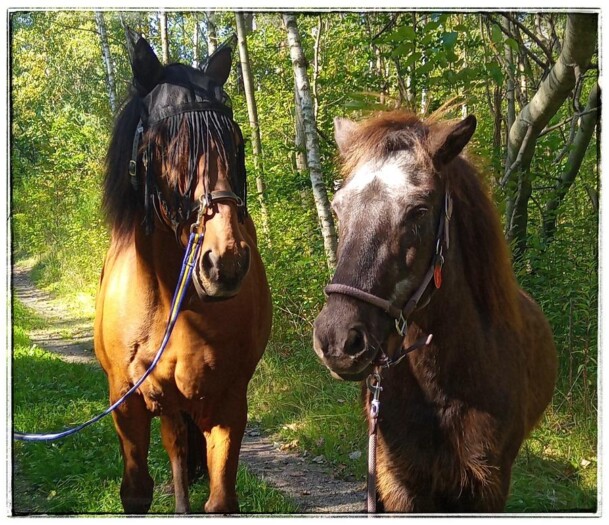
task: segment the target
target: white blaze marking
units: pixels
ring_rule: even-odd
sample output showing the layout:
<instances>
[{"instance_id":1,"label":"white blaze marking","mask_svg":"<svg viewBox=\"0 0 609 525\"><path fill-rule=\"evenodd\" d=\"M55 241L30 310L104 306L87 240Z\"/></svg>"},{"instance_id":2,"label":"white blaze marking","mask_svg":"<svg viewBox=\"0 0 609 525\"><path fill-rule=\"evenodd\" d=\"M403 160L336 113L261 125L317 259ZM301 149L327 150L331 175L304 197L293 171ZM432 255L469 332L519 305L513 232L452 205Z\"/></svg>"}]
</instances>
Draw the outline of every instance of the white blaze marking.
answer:
<instances>
[{"instance_id":1,"label":"white blaze marking","mask_svg":"<svg viewBox=\"0 0 609 525\"><path fill-rule=\"evenodd\" d=\"M382 189L387 191L394 195L407 196L408 190L414 188L411 175L417 167L413 155L407 151L398 151L383 160L371 160L358 167L345 185L339 198L348 202L349 194L362 194L370 184L376 181L381 185ZM406 278L396 284L392 293L388 299L391 301L404 300L405 293L414 286L414 276L408 274ZM357 210L363 212L370 213L370 206L365 210Z\"/></svg>"},{"instance_id":2,"label":"white blaze marking","mask_svg":"<svg viewBox=\"0 0 609 525\"><path fill-rule=\"evenodd\" d=\"M408 151L401 151L393 154L383 161L373 160L367 162L359 166L344 188L350 190L360 191L364 189L375 180L379 182L388 189L395 190L404 190L411 184L409 175L414 170L415 164L413 157Z\"/></svg>"}]
</instances>

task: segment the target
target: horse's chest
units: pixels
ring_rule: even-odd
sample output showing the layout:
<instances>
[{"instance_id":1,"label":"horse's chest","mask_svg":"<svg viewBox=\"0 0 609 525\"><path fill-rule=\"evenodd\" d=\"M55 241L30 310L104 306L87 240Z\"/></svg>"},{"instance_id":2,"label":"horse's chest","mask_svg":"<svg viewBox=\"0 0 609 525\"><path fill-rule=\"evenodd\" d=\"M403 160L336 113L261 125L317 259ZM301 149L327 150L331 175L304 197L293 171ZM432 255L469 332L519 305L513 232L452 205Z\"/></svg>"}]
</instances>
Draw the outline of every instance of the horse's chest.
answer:
<instances>
[{"instance_id":1,"label":"horse's chest","mask_svg":"<svg viewBox=\"0 0 609 525\"><path fill-rule=\"evenodd\" d=\"M189 407L195 407L197 412L207 412L222 396L228 386L238 383L241 375L248 373L247 366L231 353L230 349L220 352L203 344L196 345L182 345L168 349L159 362L154 371L140 388L149 410L156 414L171 413ZM145 369L145 364L136 360L132 366L132 376L141 375Z\"/></svg>"}]
</instances>

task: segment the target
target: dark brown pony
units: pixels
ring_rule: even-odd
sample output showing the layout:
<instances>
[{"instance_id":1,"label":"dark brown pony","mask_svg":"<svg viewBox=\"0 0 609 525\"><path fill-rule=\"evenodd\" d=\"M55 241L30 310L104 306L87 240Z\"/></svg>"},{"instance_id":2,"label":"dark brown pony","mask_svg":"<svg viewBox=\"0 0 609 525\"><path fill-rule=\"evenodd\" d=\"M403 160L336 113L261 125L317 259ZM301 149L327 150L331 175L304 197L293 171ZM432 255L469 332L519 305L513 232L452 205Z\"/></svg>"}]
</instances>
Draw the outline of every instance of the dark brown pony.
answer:
<instances>
[{"instance_id":1,"label":"dark brown pony","mask_svg":"<svg viewBox=\"0 0 609 525\"><path fill-rule=\"evenodd\" d=\"M213 513L231 513L239 510L235 486L240 447L247 419L247 385L265 348L271 327L271 301L263 264L257 250L255 228L247 212L243 140L222 89L231 69L231 49L225 45L209 58L203 69L177 64L162 66L146 40L131 32L134 92L117 118L108 154L104 193L105 210L111 226L111 244L105 260L97 299L94 342L96 355L107 375L111 402L117 401L147 370L159 348L169 315L170 305L180 271L190 228L201 213L206 235L192 274L195 286L189 289L165 351L151 375L113 414L125 467L120 492L125 513L147 513L153 497L153 483L147 464L152 416L160 416L162 440L171 462L177 513L189 512L188 484L197 472L208 470L210 493L204 510Z\"/></svg>"},{"instance_id":2,"label":"dark brown pony","mask_svg":"<svg viewBox=\"0 0 609 525\"><path fill-rule=\"evenodd\" d=\"M557 368L557 357L549 325L537 304L517 286L498 216L473 166L460 153L475 131L476 121L471 116L457 123L426 122L406 112L388 112L358 124L345 119L335 120L335 134L343 164L345 182L332 201L340 224L338 263L326 304L314 323L314 350L334 374L348 380L362 379L376 369L381 375L377 484L379 507L388 512L502 512L508 496L512 466L520 446L552 398ZM364 390L367 415L371 396Z\"/></svg>"}]
</instances>

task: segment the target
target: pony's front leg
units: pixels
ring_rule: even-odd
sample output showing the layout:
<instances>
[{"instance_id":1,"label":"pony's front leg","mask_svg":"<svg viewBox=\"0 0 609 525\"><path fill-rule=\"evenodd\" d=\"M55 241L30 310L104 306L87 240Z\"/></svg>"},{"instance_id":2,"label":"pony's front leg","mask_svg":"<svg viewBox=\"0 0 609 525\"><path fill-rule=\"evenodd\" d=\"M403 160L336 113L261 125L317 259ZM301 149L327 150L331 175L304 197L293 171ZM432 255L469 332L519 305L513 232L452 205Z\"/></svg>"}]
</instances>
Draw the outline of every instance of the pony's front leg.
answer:
<instances>
[{"instance_id":1,"label":"pony's front leg","mask_svg":"<svg viewBox=\"0 0 609 525\"><path fill-rule=\"evenodd\" d=\"M188 513L190 509L188 489L188 471L187 458L188 454L187 445L187 427L181 414L169 416L161 416L161 433L163 445L166 450L169 457L172 469L172 475L174 488L175 504L175 513Z\"/></svg>"},{"instance_id":2,"label":"pony's front leg","mask_svg":"<svg viewBox=\"0 0 609 525\"><path fill-rule=\"evenodd\" d=\"M124 464L123 477L120 490L121 499L125 513L130 514L143 514L147 513L152 503L154 482L149 473L147 461L150 439L151 416L141 396L137 394L133 394L112 413L116 430L119 437ZM113 403L121 396L117 395L111 395L111 402Z\"/></svg>"},{"instance_id":3,"label":"pony's front leg","mask_svg":"<svg viewBox=\"0 0 609 525\"><path fill-rule=\"evenodd\" d=\"M216 407L214 412L218 415L212 423L211 431L205 433L207 444L207 458L209 477L210 494L205 506L205 512L210 513L239 513L239 506L236 491L236 480L240 448L246 424L247 413L246 389L236 389L229 392L223 402Z\"/></svg>"}]
</instances>

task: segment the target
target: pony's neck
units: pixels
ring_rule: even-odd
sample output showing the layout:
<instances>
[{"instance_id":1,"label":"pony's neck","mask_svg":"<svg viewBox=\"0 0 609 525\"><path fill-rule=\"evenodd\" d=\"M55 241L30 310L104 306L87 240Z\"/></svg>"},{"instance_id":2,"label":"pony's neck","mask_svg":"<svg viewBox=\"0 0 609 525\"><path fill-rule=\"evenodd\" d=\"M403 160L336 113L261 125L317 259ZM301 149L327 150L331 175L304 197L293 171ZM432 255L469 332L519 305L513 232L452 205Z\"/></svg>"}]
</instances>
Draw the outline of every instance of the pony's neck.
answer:
<instances>
[{"instance_id":1,"label":"pony's neck","mask_svg":"<svg viewBox=\"0 0 609 525\"><path fill-rule=\"evenodd\" d=\"M462 353L473 347L477 346L479 342L475 340L482 331L476 328L483 325L484 321L464 272L466 261L463 260L463 255L455 235L451 231L451 243L449 252L445 254L445 263L442 270L442 283L440 288L433 291L427 305L414 312L412 319L414 324L427 334L433 334L434 347L441 347L443 356L449 357L453 350ZM434 287L433 280L429 286Z\"/></svg>"}]
</instances>

